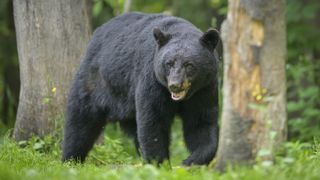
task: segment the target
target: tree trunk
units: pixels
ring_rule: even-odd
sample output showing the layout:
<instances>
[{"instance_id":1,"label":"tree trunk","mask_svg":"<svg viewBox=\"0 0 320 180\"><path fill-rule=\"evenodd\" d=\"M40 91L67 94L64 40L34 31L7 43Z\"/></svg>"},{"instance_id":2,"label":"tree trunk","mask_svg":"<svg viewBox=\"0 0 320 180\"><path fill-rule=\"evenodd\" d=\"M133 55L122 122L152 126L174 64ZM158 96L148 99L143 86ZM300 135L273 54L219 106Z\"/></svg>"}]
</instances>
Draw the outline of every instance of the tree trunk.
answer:
<instances>
[{"instance_id":1,"label":"tree trunk","mask_svg":"<svg viewBox=\"0 0 320 180\"><path fill-rule=\"evenodd\" d=\"M124 8L123 12L126 13L130 12L131 7L132 3L132 0L125 0L124 7Z\"/></svg>"},{"instance_id":2,"label":"tree trunk","mask_svg":"<svg viewBox=\"0 0 320 180\"><path fill-rule=\"evenodd\" d=\"M17 140L22 140L27 139L32 135L44 136L53 131L57 124L57 120L61 118L64 112L66 99L69 89L70 82L80 62L82 54L86 48L90 33L89 16L85 0L52 0L42 1L14 0L14 15L20 68L21 90L16 122L13 136Z\"/></svg>"},{"instance_id":3,"label":"tree trunk","mask_svg":"<svg viewBox=\"0 0 320 180\"><path fill-rule=\"evenodd\" d=\"M286 115L286 92L285 69L286 47L285 18L285 0L229 0L229 6L227 18L222 26L222 37L224 49L224 68L223 103L222 122L217 160L217 168L221 170L228 164L252 164L258 156L265 160L272 160L272 154L277 146L286 139L287 130Z\"/></svg>"}]
</instances>

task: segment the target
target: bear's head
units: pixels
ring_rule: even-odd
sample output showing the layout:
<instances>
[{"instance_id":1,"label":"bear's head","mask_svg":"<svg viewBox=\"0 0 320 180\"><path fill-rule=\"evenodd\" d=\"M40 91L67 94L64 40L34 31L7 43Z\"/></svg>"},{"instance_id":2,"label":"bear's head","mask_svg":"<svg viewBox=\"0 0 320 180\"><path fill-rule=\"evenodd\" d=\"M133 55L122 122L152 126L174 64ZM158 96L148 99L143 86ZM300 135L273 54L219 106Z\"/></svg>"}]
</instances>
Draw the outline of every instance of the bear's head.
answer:
<instances>
[{"instance_id":1,"label":"bear's head","mask_svg":"<svg viewBox=\"0 0 320 180\"><path fill-rule=\"evenodd\" d=\"M191 34L186 34L183 36L176 36L163 32L158 28L154 28L153 34L158 46L157 53L155 54L154 65L154 69L157 80L168 89L173 100L178 101L184 100L189 98L200 89L205 87L213 83L216 77L217 68L218 68L217 60L214 55L214 51L219 41L219 34L217 30L211 29L202 34L197 33Z\"/></svg>"}]
</instances>

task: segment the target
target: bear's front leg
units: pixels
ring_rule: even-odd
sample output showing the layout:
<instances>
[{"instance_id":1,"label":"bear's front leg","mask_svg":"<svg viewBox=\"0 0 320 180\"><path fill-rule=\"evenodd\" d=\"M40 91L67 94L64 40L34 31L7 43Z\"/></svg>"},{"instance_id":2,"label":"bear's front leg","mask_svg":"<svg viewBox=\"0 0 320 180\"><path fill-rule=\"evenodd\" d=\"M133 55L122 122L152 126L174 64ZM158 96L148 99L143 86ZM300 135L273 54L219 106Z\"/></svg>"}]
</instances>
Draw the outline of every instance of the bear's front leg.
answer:
<instances>
[{"instance_id":1,"label":"bear's front leg","mask_svg":"<svg viewBox=\"0 0 320 180\"><path fill-rule=\"evenodd\" d=\"M191 126L192 123L189 124L185 123L183 127L184 127L184 136L187 147L191 152L191 154L187 159L183 161L183 165L188 165L186 166L195 165L205 165L209 164L214 157L215 156L218 144L218 127L212 123L202 123L194 124Z\"/></svg>"},{"instance_id":2,"label":"bear's front leg","mask_svg":"<svg viewBox=\"0 0 320 180\"><path fill-rule=\"evenodd\" d=\"M162 96L161 88L159 89L148 88L148 91L141 90L136 96L136 106L137 126L138 140L141 148L142 154L147 163L152 163L156 162L159 166L164 160L169 160L169 150L170 136L170 132L172 121L174 115L166 97L170 95Z\"/></svg>"},{"instance_id":3,"label":"bear's front leg","mask_svg":"<svg viewBox=\"0 0 320 180\"><path fill-rule=\"evenodd\" d=\"M218 145L218 126L217 122L218 116L218 108L217 97L212 97L209 92L208 95L204 92L198 96L194 97L194 99L184 105L183 110L181 114L183 121L184 138L187 147L191 154L187 159L183 161L183 165L188 165L186 166L195 165L202 165L209 164L214 157L216 153Z\"/></svg>"}]
</instances>

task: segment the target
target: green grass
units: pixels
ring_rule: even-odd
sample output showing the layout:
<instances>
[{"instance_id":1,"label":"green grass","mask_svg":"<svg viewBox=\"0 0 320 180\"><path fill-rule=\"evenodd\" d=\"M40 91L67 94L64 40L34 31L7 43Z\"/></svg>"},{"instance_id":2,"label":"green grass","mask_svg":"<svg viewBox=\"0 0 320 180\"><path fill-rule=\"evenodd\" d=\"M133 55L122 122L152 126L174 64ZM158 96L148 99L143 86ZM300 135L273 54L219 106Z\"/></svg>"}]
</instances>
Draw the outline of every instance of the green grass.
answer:
<instances>
[{"instance_id":1,"label":"green grass","mask_svg":"<svg viewBox=\"0 0 320 180\"><path fill-rule=\"evenodd\" d=\"M208 167L204 166L188 168L180 166L180 163L188 154L184 147L180 132L181 125L175 122L171 148L171 158L172 168L165 165L159 168L152 165L142 164L141 158L135 154L135 150L131 141L120 133L118 126L109 126L106 131L106 136L104 145L95 147L91 152L85 164L81 165L72 163L62 164L60 160L61 151L59 138L51 137L47 137L42 140L38 138L34 138L27 142L14 143L9 137L4 137L0 146L0 180L21 179L77 179L128 179L132 180L139 179L145 179L149 180L156 179L179 179L184 180L193 179L198 180L203 179L207 180L212 179L288 179L295 179L299 180L308 179L320 180L320 143L316 141L312 144L293 142L287 142L280 149L273 164L260 161L252 167L230 167L222 174L214 170L213 164Z\"/></svg>"}]
</instances>

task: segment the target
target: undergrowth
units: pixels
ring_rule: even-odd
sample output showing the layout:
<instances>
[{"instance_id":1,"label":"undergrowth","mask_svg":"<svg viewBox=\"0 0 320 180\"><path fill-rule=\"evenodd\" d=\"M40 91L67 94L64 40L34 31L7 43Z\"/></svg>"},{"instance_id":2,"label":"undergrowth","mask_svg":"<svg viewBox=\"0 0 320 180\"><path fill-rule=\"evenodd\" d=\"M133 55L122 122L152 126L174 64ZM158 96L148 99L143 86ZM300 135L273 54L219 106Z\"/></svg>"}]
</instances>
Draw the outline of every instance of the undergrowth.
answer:
<instances>
[{"instance_id":1,"label":"undergrowth","mask_svg":"<svg viewBox=\"0 0 320 180\"><path fill-rule=\"evenodd\" d=\"M214 169L214 161L210 166L184 167L180 166L180 163L188 154L184 147L180 131L181 125L175 122L172 139L171 152L171 166L165 165L158 167L152 165L144 164L142 159L136 154L133 143L120 132L118 126L109 126L106 131L106 134L103 145L96 145L89 155L85 164L76 164L71 162L62 164L60 160L61 152L61 139L49 136L43 139L34 137L28 141L15 142L7 136L3 138L0 148L0 179L10 180L11 179L30 179L34 180L39 179L106 179L128 179L132 180L139 179L179 179L184 180L193 179L197 180L202 179L285 179L320 179L320 144L319 140L315 139L314 143L287 142L278 150L274 163L267 163L263 161L257 160L257 164L251 167L228 167L224 173L220 173Z\"/></svg>"}]
</instances>

